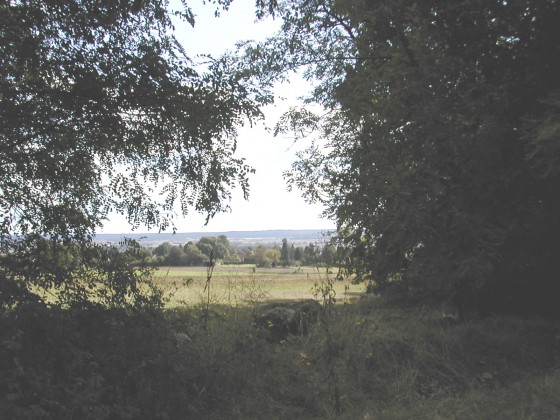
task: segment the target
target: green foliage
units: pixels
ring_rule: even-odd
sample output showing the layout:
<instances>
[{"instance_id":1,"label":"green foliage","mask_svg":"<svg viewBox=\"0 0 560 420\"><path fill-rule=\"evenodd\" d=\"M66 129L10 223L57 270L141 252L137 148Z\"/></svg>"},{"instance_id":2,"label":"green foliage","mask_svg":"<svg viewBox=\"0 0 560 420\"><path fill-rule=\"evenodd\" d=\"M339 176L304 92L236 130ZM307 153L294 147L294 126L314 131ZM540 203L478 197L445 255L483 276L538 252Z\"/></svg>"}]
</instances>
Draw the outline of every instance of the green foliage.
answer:
<instances>
[{"instance_id":1,"label":"green foliage","mask_svg":"<svg viewBox=\"0 0 560 420\"><path fill-rule=\"evenodd\" d=\"M172 245L168 242L164 242L156 247L152 252L154 256L164 257L168 255L170 251Z\"/></svg>"},{"instance_id":2,"label":"green foliage","mask_svg":"<svg viewBox=\"0 0 560 420\"><path fill-rule=\"evenodd\" d=\"M253 262L259 267L274 267L280 262L281 256L281 250L274 248L267 248L261 245L259 245L249 258L245 258L245 262Z\"/></svg>"},{"instance_id":3,"label":"green foliage","mask_svg":"<svg viewBox=\"0 0 560 420\"><path fill-rule=\"evenodd\" d=\"M196 400L196 389L183 381L190 369L187 363L189 350L182 344L179 330L174 330L159 312L133 312L95 308L76 310L50 309L43 305L23 306L14 312L3 313L0 318L2 366L0 408L5 418L36 419L80 418L85 419L162 419L188 415L190 411L189 402Z\"/></svg>"},{"instance_id":4,"label":"green foliage","mask_svg":"<svg viewBox=\"0 0 560 420\"><path fill-rule=\"evenodd\" d=\"M160 257L157 263L160 265L181 266L202 266L212 258L216 262L230 262L237 258L229 241L225 235L220 235L217 237L202 237L195 243L190 242L182 246L172 245L168 242L164 242L152 250L154 255Z\"/></svg>"},{"instance_id":5,"label":"green foliage","mask_svg":"<svg viewBox=\"0 0 560 420\"><path fill-rule=\"evenodd\" d=\"M336 219L339 232L336 244L347 251L346 265L359 279L374 280L377 291L396 288L407 294L442 301L454 300L460 310L558 313L557 292L559 218L558 127L560 80L560 52L558 48L560 9L556 1L411 1L331 1L263 2L263 14L270 6L283 20L282 31L261 45L245 44L243 60L250 60L249 70L264 81L283 79L289 71L301 68L315 87L307 101L321 105L326 111L320 117L295 109L282 118L278 132L292 131L297 138L313 132L321 139L302 153L287 176L292 186L302 188L307 199L327 205L326 215Z\"/></svg>"},{"instance_id":6,"label":"green foliage","mask_svg":"<svg viewBox=\"0 0 560 420\"><path fill-rule=\"evenodd\" d=\"M191 242L188 243L183 246L183 251L185 255L186 265L201 265L207 258L200 250L196 245Z\"/></svg>"},{"instance_id":7,"label":"green foliage","mask_svg":"<svg viewBox=\"0 0 560 420\"><path fill-rule=\"evenodd\" d=\"M41 302L50 306L70 307L75 309L101 306L108 308L162 308L165 301L163 294L151 281L152 269L144 263L146 255L140 245L132 240L124 240L119 248L89 243L61 242L36 236L30 236L25 239L12 242L8 252L0 256L0 309L4 310L32 302Z\"/></svg>"},{"instance_id":8,"label":"green foliage","mask_svg":"<svg viewBox=\"0 0 560 420\"><path fill-rule=\"evenodd\" d=\"M288 246L288 242L285 238L282 240L281 257L282 265L286 267L290 265L291 258L290 257L290 250Z\"/></svg>"},{"instance_id":9,"label":"green foliage","mask_svg":"<svg viewBox=\"0 0 560 420\"><path fill-rule=\"evenodd\" d=\"M207 213L209 217L224 209L232 186L237 183L248 194L247 176L252 170L234 155L236 145L236 126L259 116L258 103L265 98L246 85L243 78L217 59L212 59L207 72L200 74L195 69L197 63L189 58L174 36L172 18L180 18L179 23L194 25L194 16L185 3L170 6L169 1L112 3L100 0L91 2L8 2L0 7L3 28L0 34L1 81L0 189L1 233L32 233L81 236L99 225L109 210L125 214L135 227L142 223L152 227L164 228L172 222L175 203L179 202L183 215L190 209ZM157 201L149 191L161 192L162 201Z\"/></svg>"},{"instance_id":10,"label":"green foliage","mask_svg":"<svg viewBox=\"0 0 560 420\"><path fill-rule=\"evenodd\" d=\"M306 335L289 337L279 344L259 338L251 325L252 308L242 305L212 306L207 325L204 329L203 307L185 308L167 312L93 308L86 310L64 310L33 304L0 314L0 412L7 418L161 419L190 418L238 419L249 418L481 418L557 418L560 413L557 396L560 389L560 377L557 370L558 324L537 319L525 320L508 317L491 318L466 324L458 324L425 307L395 307L375 297L349 305L334 305L328 322L329 335L325 333L326 324L319 324Z\"/></svg>"},{"instance_id":11,"label":"green foliage","mask_svg":"<svg viewBox=\"0 0 560 420\"><path fill-rule=\"evenodd\" d=\"M102 249L89 243L94 232L112 211L125 215L132 227L171 228L178 209L183 216L192 210L205 214L208 219L227 208L232 189L238 186L248 196L248 177L252 170L242 159L235 156L237 127L261 117L259 106L269 101L268 93L257 88L226 61L206 56L204 70L195 59L189 57L174 35L175 25L195 25L194 16L185 1L171 3L167 0L111 2L100 0L86 1L62 1L3 2L0 6L0 53L2 64L0 68L0 239L2 304L13 305L18 298L27 299L40 288L42 293L56 293L49 301L79 306L89 299L94 303L121 305L144 288L142 270L137 274L131 263L112 248ZM182 249L157 250L156 255L168 255L174 263L185 263ZM228 1L217 1L220 6L227 7Z\"/></svg>"},{"instance_id":12,"label":"green foliage","mask_svg":"<svg viewBox=\"0 0 560 420\"><path fill-rule=\"evenodd\" d=\"M203 237L195 244L203 254L207 256L206 260L210 259L211 253L214 260L224 260L228 258L232 253L231 245L229 241L225 235L221 235L217 237Z\"/></svg>"},{"instance_id":13,"label":"green foliage","mask_svg":"<svg viewBox=\"0 0 560 420\"><path fill-rule=\"evenodd\" d=\"M338 265L337 250L330 244L325 244L322 249L318 244L310 243L304 246L300 246L290 245L286 239L283 239L280 251L280 261L284 267L305 265L314 266ZM273 257L269 252L268 256L272 261L276 261L278 257Z\"/></svg>"}]
</instances>

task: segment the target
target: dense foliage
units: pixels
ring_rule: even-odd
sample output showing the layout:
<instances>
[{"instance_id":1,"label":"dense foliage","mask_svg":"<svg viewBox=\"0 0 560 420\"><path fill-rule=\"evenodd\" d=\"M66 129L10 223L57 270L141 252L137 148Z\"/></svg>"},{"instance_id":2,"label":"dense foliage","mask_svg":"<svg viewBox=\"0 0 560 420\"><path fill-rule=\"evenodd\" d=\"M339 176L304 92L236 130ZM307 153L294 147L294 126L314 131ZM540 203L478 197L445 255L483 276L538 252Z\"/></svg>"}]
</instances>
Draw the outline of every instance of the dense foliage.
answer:
<instances>
[{"instance_id":1,"label":"dense foliage","mask_svg":"<svg viewBox=\"0 0 560 420\"><path fill-rule=\"evenodd\" d=\"M200 238L196 243L189 242L182 246L178 245L173 245L168 242L163 243L154 248L151 252L155 258L152 262L163 265L182 266L200 266L204 264L220 262L230 263L231 262L239 262L230 242L225 235L220 235L216 237L209 236Z\"/></svg>"},{"instance_id":2,"label":"dense foliage","mask_svg":"<svg viewBox=\"0 0 560 420\"><path fill-rule=\"evenodd\" d=\"M267 93L254 87L244 77L222 60L204 56L204 64L188 56L174 36L175 25L194 25L194 16L185 1L171 4L168 0L148 1L53 1L9 1L0 3L0 204L1 304L13 298L10 291L21 287L30 289L44 283L47 288L58 287L66 281L77 287L81 284L71 270L93 270L102 259L93 255L100 249L88 243L92 234L110 212L124 214L133 227L164 228L171 226L177 213L184 215L193 210L206 214L208 218L226 209L232 189L238 186L248 195L248 175L253 171L236 155L236 127L260 117L259 105L269 101ZM42 263L44 246L49 254L62 253ZM18 261L34 254L31 264L18 266ZM57 271L56 280L41 281L53 270ZM80 257L68 257L68 247ZM89 294L89 288L79 293Z\"/></svg>"},{"instance_id":3,"label":"dense foliage","mask_svg":"<svg viewBox=\"0 0 560 420\"><path fill-rule=\"evenodd\" d=\"M444 323L440 312L416 308L391 307L378 300L336 307L339 313L324 323L316 325L304 336L289 336L283 343L270 342L258 336L250 323L251 307L214 307L208 324L201 322L201 310L194 308L171 312L164 317L160 312L129 313L116 309L109 311L94 309L74 311L36 309L17 313L8 313L0 317L0 410L4 419L191 419L229 419L272 418L288 419L467 418L550 419L560 417L557 325L543 320L523 320L505 317L456 325Z\"/></svg>"},{"instance_id":4,"label":"dense foliage","mask_svg":"<svg viewBox=\"0 0 560 420\"><path fill-rule=\"evenodd\" d=\"M52 235L80 235L99 225L110 209L126 215L132 224L160 228L169 225L177 202L184 215L192 208L212 215L222 210L234 184L239 184L247 195L247 175L250 171L242 159L234 158L236 126L259 116L255 94L239 75L225 67L222 61L209 58L208 70L201 74L173 35L174 24L194 24L194 17L185 3L174 13L168 1L115 2L99 0L91 2L71 1L5 2L0 9L2 28L0 32L1 80L0 146L1 234L33 232Z\"/></svg>"},{"instance_id":5,"label":"dense foliage","mask_svg":"<svg viewBox=\"0 0 560 420\"><path fill-rule=\"evenodd\" d=\"M162 292L150 282L153 269L148 266L144 250L136 241L126 240L115 246L107 246L85 242L67 243L50 240L35 235L12 244L13 253L0 255L0 309L10 310L25 302L52 305L75 309L100 308L109 308L162 309L165 300Z\"/></svg>"},{"instance_id":6,"label":"dense foliage","mask_svg":"<svg viewBox=\"0 0 560 420\"><path fill-rule=\"evenodd\" d=\"M288 173L289 182L303 188L309 200L323 202L339 227L338 243L348 250L346 265L361 278L374 280L377 291L395 287L408 294L457 302L458 308L471 307L483 311L557 311L560 215L559 189L560 185L560 44L560 6L551 0L388 1L303 0L295 2L266 2L284 20L282 32L262 45L244 45L245 57L251 57L251 69L262 78L284 78L287 71L303 68L307 78L316 84L307 102L322 105L324 115L315 115L304 109L295 109L282 119L278 132L294 131L299 137L314 133L319 137Z\"/></svg>"},{"instance_id":7,"label":"dense foliage","mask_svg":"<svg viewBox=\"0 0 560 420\"><path fill-rule=\"evenodd\" d=\"M255 264L259 267L294 266L300 266L304 265L311 266L319 266L328 265L333 262L328 255L331 249L328 245L322 248L312 242L304 246L297 246L293 244L290 245L286 238L282 242L282 247L275 246L272 248L260 245L253 249L253 247L246 248L243 253L243 262L248 263Z\"/></svg>"}]
</instances>

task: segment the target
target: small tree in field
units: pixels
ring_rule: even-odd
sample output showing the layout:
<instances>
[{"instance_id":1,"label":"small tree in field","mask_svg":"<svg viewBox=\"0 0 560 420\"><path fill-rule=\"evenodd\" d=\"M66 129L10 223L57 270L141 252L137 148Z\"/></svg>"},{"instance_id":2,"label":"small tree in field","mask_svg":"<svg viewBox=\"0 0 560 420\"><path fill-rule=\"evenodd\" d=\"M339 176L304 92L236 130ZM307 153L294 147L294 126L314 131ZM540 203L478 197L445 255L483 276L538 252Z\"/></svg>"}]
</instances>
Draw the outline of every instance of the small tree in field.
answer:
<instances>
[{"instance_id":1,"label":"small tree in field","mask_svg":"<svg viewBox=\"0 0 560 420\"><path fill-rule=\"evenodd\" d=\"M286 267L290 265L291 261L290 254L290 248L289 248L287 239L284 238L282 241L281 256L282 265Z\"/></svg>"}]
</instances>

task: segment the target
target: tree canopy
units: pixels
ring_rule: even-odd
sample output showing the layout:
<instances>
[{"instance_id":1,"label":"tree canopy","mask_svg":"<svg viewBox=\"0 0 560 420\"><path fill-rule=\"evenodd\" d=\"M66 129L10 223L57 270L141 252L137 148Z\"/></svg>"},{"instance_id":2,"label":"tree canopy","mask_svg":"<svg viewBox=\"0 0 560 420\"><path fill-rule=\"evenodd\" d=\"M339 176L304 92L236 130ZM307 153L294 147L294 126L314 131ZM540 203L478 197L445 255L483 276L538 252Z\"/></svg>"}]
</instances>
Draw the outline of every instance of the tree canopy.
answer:
<instances>
[{"instance_id":1,"label":"tree canopy","mask_svg":"<svg viewBox=\"0 0 560 420\"><path fill-rule=\"evenodd\" d=\"M13 305L41 289L49 293L58 290L58 303L106 302L108 294L118 296L111 301L124 305L142 295L134 265L143 259L136 243L124 242L117 274L103 267L116 249L104 249L90 243L91 236L111 211L125 215L132 226L161 229L172 226L175 215L198 211L209 218L227 208L232 189L238 187L248 196L248 175L253 171L236 153L236 128L260 118L260 106L271 100L267 90L256 85L224 59L190 57L175 37L176 25L195 25L194 16L186 2L153 1L61 0L1 2L0 7L0 256L0 304ZM228 7L229 0L212 2L219 7Z\"/></svg>"},{"instance_id":2,"label":"tree canopy","mask_svg":"<svg viewBox=\"0 0 560 420\"><path fill-rule=\"evenodd\" d=\"M303 189L309 201L322 201L327 207L326 214L338 221L338 242L348 249L346 264L360 278L374 280L378 292L394 286L409 294L454 301L460 306L477 306L481 311L521 309L553 311L556 306L560 223L560 171L560 44L560 8L554 0L388 1L305 0L264 3L283 19L282 31L262 45L245 45L244 55L251 58L250 68L262 78L285 78L288 71L304 68L305 76L316 85L306 102L320 104L326 112L317 116L304 109L295 109L283 118L277 132L292 131L301 137L313 132L323 140L302 153L287 176L290 183Z\"/></svg>"},{"instance_id":3,"label":"tree canopy","mask_svg":"<svg viewBox=\"0 0 560 420\"><path fill-rule=\"evenodd\" d=\"M194 25L194 16L184 0L173 8L167 0L149 1L54 1L5 1L0 7L0 224L2 235L37 234L66 237L79 237L92 232L110 211L126 215L133 226L144 224L149 227L166 228L172 223L176 206L184 216L192 209L211 216L225 209L233 187L237 185L248 195L247 175L253 170L236 156L236 127L260 117L258 105L269 99L222 60L205 57L207 70L201 70L174 37L175 25Z\"/></svg>"}]
</instances>

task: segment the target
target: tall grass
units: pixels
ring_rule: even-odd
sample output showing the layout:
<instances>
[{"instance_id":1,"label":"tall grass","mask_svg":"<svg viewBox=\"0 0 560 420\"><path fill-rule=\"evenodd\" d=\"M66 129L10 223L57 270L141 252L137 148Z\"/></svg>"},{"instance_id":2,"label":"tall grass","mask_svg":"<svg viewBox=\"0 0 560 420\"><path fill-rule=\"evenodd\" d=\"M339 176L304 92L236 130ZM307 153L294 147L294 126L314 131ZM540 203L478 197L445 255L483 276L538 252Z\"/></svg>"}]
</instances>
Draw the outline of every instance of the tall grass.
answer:
<instances>
[{"instance_id":1,"label":"tall grass","mask_svg":"<svg viewBox=\"0 0 560 420\"><path fill-rule=\"evenodd\" d=\"M442 316L441 311L422 307L401 308L378 298L363 298L357 303L332 306L328 314L305 335L292 336L278 344L259 339L250 325L251 305L215 306L216 315L212 320L208 333L193 344L201 355L201 370L218 375L204 389L219 400L213 402L212 418L517 418L554 418L560 416L560 403L556 395L560 390L560 373L557 369L560 331L558 324L547 320L500 317L459 324Z\"/></svg>"},{"instance_id":2,"label":"tall grass","mask_svg":"<svg viewBox=\"0 0 560 420\"><path fill-rule=\"evenodd\" d=\"M560 418L560 372L558 368L560 349L560 329L558 323L541 319L498 317L459 324L442 317L441 311L423 307L400 307L379 298L363 298L356 302L330 306L321 320L304 335L291 336L279 343L263 340L251 325L252 308L268 297L265 284L247 277L241 282L233 278L211 301L206 320L204 299L187 307L174 306L164 313L138 314L116 311L80 313L42 308L39 312L5 313L0 318L0 412L4 418L157 419L193 418L204 419L535 419Z\"/></svg>"}]
</instances>

